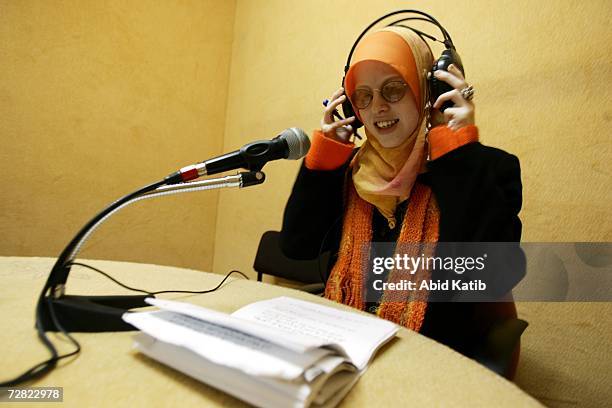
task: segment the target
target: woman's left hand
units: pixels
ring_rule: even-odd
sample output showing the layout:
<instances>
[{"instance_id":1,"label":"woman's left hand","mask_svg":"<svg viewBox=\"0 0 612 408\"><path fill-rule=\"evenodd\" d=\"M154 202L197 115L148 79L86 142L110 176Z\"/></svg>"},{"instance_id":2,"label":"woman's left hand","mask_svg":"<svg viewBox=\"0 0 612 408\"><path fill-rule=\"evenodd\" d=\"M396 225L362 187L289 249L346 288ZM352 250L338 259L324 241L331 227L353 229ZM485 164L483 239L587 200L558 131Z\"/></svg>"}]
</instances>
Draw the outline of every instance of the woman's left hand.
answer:
<instances>
[{"instance_id":1,"label":"woman's left hand","mask_svg":"<svg viewBox=\"0 0 612 408\"><path fill-rule=\"evenodd\" d=\"M447 71L438 70L433 74L436 78L449 84L454 89L439 96L432 107L436 109L431 120L434 125L444 123L452 130L455 131L465 126L475 124L475 108L473 102L464 98L461 91L469 86L460 70L455 65L451 64ZM438 109L447 101L452 101L454 106L445 109L442 114Z\"/></svg>"}]
</instances>

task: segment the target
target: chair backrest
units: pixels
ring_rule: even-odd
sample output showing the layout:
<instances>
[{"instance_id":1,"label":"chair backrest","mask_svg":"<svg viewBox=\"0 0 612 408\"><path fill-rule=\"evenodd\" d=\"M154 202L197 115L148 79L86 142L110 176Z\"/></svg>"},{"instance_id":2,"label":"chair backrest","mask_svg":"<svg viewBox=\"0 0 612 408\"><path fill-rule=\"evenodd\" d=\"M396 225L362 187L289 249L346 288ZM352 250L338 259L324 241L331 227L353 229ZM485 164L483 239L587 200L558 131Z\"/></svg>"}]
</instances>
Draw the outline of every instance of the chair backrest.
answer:
<instances>
[{"instance_id":1,"label":"chair backrest","mask_svg":"<svg viewBox=\"0 0 612 408\"><path fill-rule=\"evenodd\" d=\"M518 361L518 351L519 341L522 334L529 324L524 320L516 318L510 318L496 324L492 327L487 335L482 348L475 352L474 359L500 375L505 377L510 380L514 378Z\"/></svg>"},{"instance_id":2,"label":"chair backrest","mask_svg":"<svg viewBox=\"0 0 612 408\"><path fill-rule=\"evenodd\" d=\"M266 231L261 237L253 267L258 274L257 280L261 281L264 274L270 275L308 284L315 283L322 283L321 276L325 276L330 256L330 252L325 252L318 258L311 260L297 260L289 258L281 251L279 243L280 232L276 231Z\"/></svg>"}]
</instances>

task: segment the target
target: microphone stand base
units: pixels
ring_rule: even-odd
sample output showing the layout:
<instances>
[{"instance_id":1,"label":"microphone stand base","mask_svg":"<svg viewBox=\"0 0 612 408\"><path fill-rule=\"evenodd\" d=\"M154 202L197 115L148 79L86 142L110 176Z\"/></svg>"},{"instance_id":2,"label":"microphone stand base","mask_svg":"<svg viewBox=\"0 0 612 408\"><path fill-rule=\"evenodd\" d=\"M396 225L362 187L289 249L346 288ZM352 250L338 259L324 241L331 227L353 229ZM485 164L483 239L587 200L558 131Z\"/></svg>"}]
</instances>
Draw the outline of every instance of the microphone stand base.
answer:
<instances>
[{"instance_id":1,"label":"microphone stand base","mask_svg":"<svg viewBox=\"0 0 612 408\"><path fill-rule=\"evenodd\" d=\"M53 322L52 313L67 332L109 332L138 330L134 327L123 321L121 317L128 309L149 306L143 299L154 296L148 295L110 296L86 296L64 295L58 298L46 296L41 300L42 304L41 322L44 331L60 331Z\"/></svg>"}]
</instances>

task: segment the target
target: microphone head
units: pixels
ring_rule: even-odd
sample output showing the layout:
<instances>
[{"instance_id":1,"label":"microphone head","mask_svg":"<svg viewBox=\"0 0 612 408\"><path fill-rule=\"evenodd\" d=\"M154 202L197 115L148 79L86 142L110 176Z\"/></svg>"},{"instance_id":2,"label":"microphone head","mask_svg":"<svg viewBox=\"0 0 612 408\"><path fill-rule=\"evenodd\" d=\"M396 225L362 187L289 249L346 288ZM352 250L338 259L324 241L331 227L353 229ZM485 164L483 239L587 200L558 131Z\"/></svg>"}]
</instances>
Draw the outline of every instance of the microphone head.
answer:
<instances>
[{"instance_id":1,"label":"microphone head","mask_svg":"<svg viewBox=\"0 0 612 408\"><path fill-rule=\"evenodd\" d=\"M300 128L293 127L285 130L279 135L281 139L285 140L288 146L288 154L287 159L296 160L304 157L307 153L310 147L310 141L306 133Z\"/></svg>"}]
</instances>

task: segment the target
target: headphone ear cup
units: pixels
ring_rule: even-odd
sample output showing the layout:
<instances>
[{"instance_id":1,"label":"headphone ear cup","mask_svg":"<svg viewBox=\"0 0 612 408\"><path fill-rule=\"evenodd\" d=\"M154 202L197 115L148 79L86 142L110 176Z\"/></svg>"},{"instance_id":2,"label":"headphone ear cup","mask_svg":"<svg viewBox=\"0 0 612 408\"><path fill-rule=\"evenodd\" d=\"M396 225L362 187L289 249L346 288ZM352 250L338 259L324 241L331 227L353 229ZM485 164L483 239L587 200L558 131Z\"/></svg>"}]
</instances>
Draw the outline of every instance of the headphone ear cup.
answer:
<instances>
[{"instance_id":1,"label":"headphone ear cup","mask_svg":"<svg viewBox=\"0 0 612 408\"><path fill-rule=\"evenodd\" d=\"M432 106L439 96L454 89L454 88L445 82L435 78L434 73L438 70L448 71L448 67L453 63L465 76L465 74L461 60L457 52L453 49L445 49L439 59L435 61L431 70L428 76L430 83L430 99ZM441 106L440 111L443 112L448 108L454 106L453 101L446 101Z\"/></svg>"},{"instance_id":2,"label":"headphone ear cup","mask_svg":"<svg viewBox=\"0 0 612 408\"><path fill-rule=\"evenodd\" d=\"M348 118L352 116L356 116L355 117L354 121L350 124L354 132L363 126L353 109L353 107L349 99L347 97L346 100L342 103L342 107L343 113L344 118Z\"/></svg>"}]
</instances>

